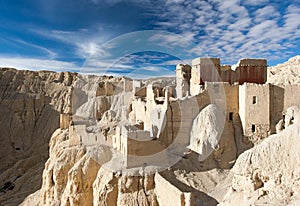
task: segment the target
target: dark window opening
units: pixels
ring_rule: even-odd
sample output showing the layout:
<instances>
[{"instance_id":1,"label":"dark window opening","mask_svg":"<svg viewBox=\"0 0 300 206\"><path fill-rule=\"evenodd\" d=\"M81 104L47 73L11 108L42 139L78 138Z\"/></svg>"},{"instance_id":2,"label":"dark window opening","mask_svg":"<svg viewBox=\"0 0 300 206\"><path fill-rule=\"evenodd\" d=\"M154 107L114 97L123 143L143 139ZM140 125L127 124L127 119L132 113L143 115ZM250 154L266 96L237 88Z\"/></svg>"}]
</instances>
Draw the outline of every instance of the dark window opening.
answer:
<instances>
[{"instance_id":1,"label":"dark window opening","mask_svg":"<svg viewBox=\"0 0 300 206\"><path fill-rule=\"evenodd\" d=\"M252 132L255 132L256 130L256 126L254 125L252 125Z\"/></svg>"},{"instance_id":2,"label":"dark window opening","mask_svg":"<svg viewBox=\"0 0 300 206\"><path fill-rule=\"evenodd\" d=\"M15 150L19 150L21 149L17 147L16 149L15 147Z\"/></svg>"},{"instance_id":3,"label":"dark window opening","mask_svg":"<svg viewBox=\"0 0 300 206\"><path fill-rule=\"evenodd\" d=\"M233 112L230 112L229 115L229 121L232 121L233 119Z\"/></svg>"},{"instance_id":4,"label":"dark window opening","mask_svg":"<svg viewBox=\"0 0 300 206\"><path fill-rule=\"evenodd\" d=\"M253 104L256 104L257 102L257 97L255 96L253 96Z\"/></svg>"}]
</instances>

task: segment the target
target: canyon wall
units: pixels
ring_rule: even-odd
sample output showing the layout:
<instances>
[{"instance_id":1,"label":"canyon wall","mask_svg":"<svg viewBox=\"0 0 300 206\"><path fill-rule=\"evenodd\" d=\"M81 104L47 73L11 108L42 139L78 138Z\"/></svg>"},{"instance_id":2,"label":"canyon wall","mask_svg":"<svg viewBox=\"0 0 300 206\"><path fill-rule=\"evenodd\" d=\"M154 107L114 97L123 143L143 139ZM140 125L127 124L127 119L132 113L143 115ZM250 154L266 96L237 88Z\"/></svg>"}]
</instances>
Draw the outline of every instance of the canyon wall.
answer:
<instances>
[{"instance_id":1,"label":"canyon wall","mask_svg":"<svg viewBox=\"0 0 300 206\"><path fill-rule=\"evenodd\" d=\"M59 116L60 112L69 111L71 92L71 85L76 81L76 74L67 72L59 73L44 71L37 72L31 71L24 71L12 69L0 68L0 109L1 113L0 118L0 199L0 205L15 205L21 202L26 196L39 189L42 183L42 172L44 168L44 164L48 157L48 146L51 135L59 126Z\"/></svg>"}]
</instances>

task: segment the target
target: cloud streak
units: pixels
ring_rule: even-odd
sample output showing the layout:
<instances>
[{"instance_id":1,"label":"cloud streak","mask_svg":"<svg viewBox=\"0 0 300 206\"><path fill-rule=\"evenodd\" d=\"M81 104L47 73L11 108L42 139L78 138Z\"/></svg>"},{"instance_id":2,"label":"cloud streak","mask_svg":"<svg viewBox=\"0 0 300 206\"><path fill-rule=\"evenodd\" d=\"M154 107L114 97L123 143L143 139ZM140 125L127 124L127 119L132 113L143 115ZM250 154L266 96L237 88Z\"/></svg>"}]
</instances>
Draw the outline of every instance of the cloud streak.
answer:
<instances>
[{"instance_id":1,"label":"cloud streak","mask_svg":"<svg viewBox=\"0 0 300 206\"><path fill-rule=\"evenodd\" d=\"M14 57L4 56L0 56L0 62L1 62L0 66L3 67L15 68L25 70L44 70L59 71L63 71L78 70L78 68L75 64L68 62L54 60L42 59L32 58Z\"/></svg>"}]
</instances>

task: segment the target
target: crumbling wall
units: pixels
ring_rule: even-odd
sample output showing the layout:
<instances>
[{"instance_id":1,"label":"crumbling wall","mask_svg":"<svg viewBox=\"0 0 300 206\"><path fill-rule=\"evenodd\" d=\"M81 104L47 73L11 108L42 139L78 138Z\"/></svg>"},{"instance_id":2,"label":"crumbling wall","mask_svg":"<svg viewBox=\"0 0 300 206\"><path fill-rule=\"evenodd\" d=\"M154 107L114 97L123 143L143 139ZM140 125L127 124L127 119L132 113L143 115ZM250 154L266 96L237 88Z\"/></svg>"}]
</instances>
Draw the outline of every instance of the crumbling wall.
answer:
<instances>
[{"instance_id":1,"label":"crumbling wall","mask_svg":"<svg viewBox=\"0 0 300 206\"><path fill-rule=\"evenodd\" d=\"M176 66L176 92L177 98L181 98L187 96L189 93L190 88L191 70L191 66L187 65L180 64Z\"/></svg>"},{"instance_id":2,"label":"crumbling wall","mask_svg":"<svg viewBox=\"0 0 300 206\"><path fill-rule=\"evenodd\" d=\"M133 116L134 114L133 120L137 121L133 123L136 123L140 121L146 123L147 126L150 123L147 123L148 119L146 115L146 102L144 101L140 98L136 99L135 98L132 102L132 108Z\"/></svg>"},{"instance_id":3,"label":"crumbling wall","mask_svg":"<svg viewBox=\"0 0 300 206\"><path fill-rule=\"evenodd\" d=\"M87 124L89 124L85 121L74 121L73 123L72 121L69 127L69 145L72 146L84 145L87 146L100 145L100 144L104 145L108 144L112 145L112 143L108 141L104 135L100 132L91 131L87 128Z\"/></svg>"},{"instance_id":4,"label":"crumbling wall","mask_svg":"<svg viewBox=\"0 0 300 206\"><path fill-rule=\"evenodd\" d=\"M121 131L121 135L116 137L116 146L119 147L119 151L126 156L126 164L127 168L138 167L145 165L158 165L167 161L157 158L151 156L162 152L165 148L161 145L160 141L152 139L149 131L144 131L137 128L133 126L122 126Z\"/></svg>"},{"instance_id":5,"label":"crumbling wall","mask_svg":"<svg viewBox=\"0 0 300 206\"><path fill-rule=\"evenodd\" d=\"M122 138L123 138L127 139L126 144L127 142L126 148L127 146L127 155L145 156L148 155L154 154L157 148L155 148L151 147L152 143L150 142L154 142L151 136L149 131L141 130L138 128L134 126L122 126Z\"/></svg>"},{"instance_id":6,"label":"crumbling wall","mask_svg":"<svg viewBox=\"0 0 300 206\"><path fill-rule=\"evenodd\" d=\"M115 94L115 88L112 82L104 81L106 82L100 82L97 88L96 92L96 96L111 96Z\"/></svg>"},{"instance_id":7,"label":"crumbling wall","mask_svg":"<svg viewBox=\"0 0 300 206\"><path fill-rule=\"evenodd\" d=\"M164 146L168 146L176 140L176 144L187 145L189 144L189 135L192 127L192 123L195 117L204 107L210 103L210 99L209 95L207 91L191 98L182 100L172 101L169 103L166 113L166 124L165 128L162 132L160 140Z\"/></svg>"},{"instance_id":8,"label":"crumbling wall","mask_svg":"<svg viewBox=\"0 0 300 206\"><path fill-rule=\"evenodd\" d=\"M300 96L299 98L300 85L286 85L284 88L284 103L283 110L286 111L289 107L297 105L300 106Z\"/></svg>"},{"instance_id":9,"label":"crumbling wall","mask_svg":"<svg viewBox=\"0 0 300 206\"><path fill-rule=\"evenodd\" d=\"M239 85L232 85L226 82L206 82L205 85L205 90L207 90L212 101L218 104L224 108L225 109L226 107L226 112L229 113L231 112L237 114L239 111Z\"/></svg>"},{"instance_id":10,"label":"crumbling wall","mask_svg":"<svg viewBox=\"0 0 300 206\"><path fill-rule=\"evenodd\" d=\"M147 94L147 87L135 87L134 92L134 96L140 98L146 98Z\"/></svg>"},{"instance_id":11,"label":"crumbling wall","mask_svg":"<svg viewBox=\"0 0 300 206\"><path fill-rule=\"evenodd\" d=\"M270 132L270 112L271 114L270 107L270 84L256 84L248 83L239 87L239 105L240 103L239 111L243 128L244 135L250 138L254 142L267 137Z\"/></svg>"},{"instance_id":12,"label":"crumbling wall","mask_svg":"<svg viewBox=\"0 0 300 206\"><path fill-rule=\"evenodd\" d=\"M222 65L220 68L220 77L222 82L227 82L231 84L233 84L235 80L234 77L235 79L235 75L233 70L232 70L230 65Z\"/></svg>"},{"instance_id":13,"label":"crumbling wall","mask_svg":"<svg viewBox=\"0 0 300 206\"><path fill-rule=\"evenodd\" d=\"M133 80L125 77L123 77L123 88L125 92L132 92L133 90Z\"/></svg>"},{"instance_id":14,"label":"crumbling wall","mask_svg":"<svg viewBox=\"0 0 300 206\"><path fill-rule=\"evenodd\" d=\"M207 82L227 82L233 84L236 82L241 85L248 82L249 83L264 84L267 80L267 61L264 59L241 59L237 64L233 66L233 70L230 65L220 66L220 58L197 58L192 61L192 66L190 86L190 91L191 95L196 95L200 93L201 89L201 85L203 85Z\"/></svg>"},{"instance_id":15,"label":"crumbling wall","mask_svg":"<svg viewBox=\"0 0 300 206\"><path fill-rule=\"evenodd\" d=\"M267 79L267 61L264 59L241 59L238 64L238 66L235 71L235 82L239 82L240 86L246 82L253 83L262 84L266 83Z\"/></svg>"},{"instance_id":16,"label":"crumbling wall","mask_svg":"<svg viewBox=\"0 0 300 206\"><path fill-rule=\"evenodd\" d=\"M175 186L173 185L161 175L158 173L156 173L154 178L155 184L155 192L157 196L157 200L159 204L159 205L164 206L174 205L179 206L191 206L195 205L195 199L194 195L190 192L182 191Z\"/></svg>"},{"instance_id":17,"label":"crumbling wall","mask_svg":"<svg viewBox=\"0 0 300 206\"><path fill-rule=\"evenodd\" d=\"M220 59L218 58L197 58L192 61L192 73L191 84L199 84L204 85L204 82L208 81L209 82L219 82L220 80L219 72L220 70Z\"/></svg>"},{"instance_id":18,"label":"crumbling wall","mask_svg":"<svg viewBox=\"0 0 300 206\"><path fill-rule=\"evenodd\" d=\"M115 134L113 135L112 146L113 148L119 151L121 151L121 126L117 125L119 126L116 126L115 130Z\"/></svg>"},{"instance_id":19,"label":"crumbling wall","mask_svg":"<svg viewBox=\"0 0 300 206\"><path fill-rule=\"evenodd\" d=\"M282 119L283 119L283 111L285 111L284 108L284 99L285 95L284 94L285 92L283 87L281 87L274 85L270 85L270 121L271 127L270 129L272 134L276 132L276 126L278 122Z\"/></svg>"},{"instance_id":20,"label":"crumbling wall","mask_svg":"<svg viewBox=\"0 0 300 206\"><path fill-rule=\"evenodd\" d=\"M133 100L131 108L133 109L130 115L131 120L133 124L137 124L142 122L145 130L151 131L151 136L155 138L160 136L161 128L163 126L165 114L171 89L167 87L162 89L158 88L153 88L153 85L148 85L147 88L146 102L141 98L137 98Z\"/></svg>"}]
</instances>

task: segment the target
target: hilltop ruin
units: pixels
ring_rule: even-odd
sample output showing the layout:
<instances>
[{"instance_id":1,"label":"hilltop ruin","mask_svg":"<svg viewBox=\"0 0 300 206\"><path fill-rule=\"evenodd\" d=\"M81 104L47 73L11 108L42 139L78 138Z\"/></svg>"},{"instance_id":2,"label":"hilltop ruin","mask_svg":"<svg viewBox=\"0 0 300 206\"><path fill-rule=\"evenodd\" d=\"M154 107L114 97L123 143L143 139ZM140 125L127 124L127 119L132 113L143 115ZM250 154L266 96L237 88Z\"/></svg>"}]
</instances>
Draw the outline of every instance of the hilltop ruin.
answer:
<instances>
[{"instance_id":1,"label":"hilltop ruin","mask_svg":"<svg viewBox=\"0 0 300 206\"><path fill-rule=\"evenodd\" d=\"M217 167L227 169L231 168L238 155L253 144L257 144L268 136L284 129L284 124L278 125L279 120L284 119L284 112L293 105L300 105L300 99L292 94L300 90L300 85L277 86L267 83L267 61L263 59L241 59L237 65L231 66L221 66L219 58L197 58L192 61L192 65L176 65L176 85L166 85L154 84L144 85L139 81L125 78L117 82L99 82L95 94L95 98L106 98L111 96L118 95L119 99L118 107L122 108L117 121L117 114L104 104L99 109L95 108L95 113L92 120L76 116L76 114L61 114L61 129L69 128L69 140L70 146L83 145L89 146L98 145L107 145L115 149L124 157L120 170L150 166L155 166L167 168L180 160L183 156L191 151L200 155L199 160L204 157L208 157L213 153ZM194 132L197 116L209 105L215 105L220 111L216 118L221 120L222 129L213 137L200 137ZM186 193L177 188L176 196L169 199L160 199L166 204L172 203L173 199L182 195L186 205L193 205L195 200L193 193ZM162 188L160 184L173 186L162 176L156 176L157 189ZM91 126L93 121L99 122L102 126L100 131ZM228 149L229 142L235 142L236 147ZM222 162L221 166L218 162Z\"/></svg>"}]
</instances>

